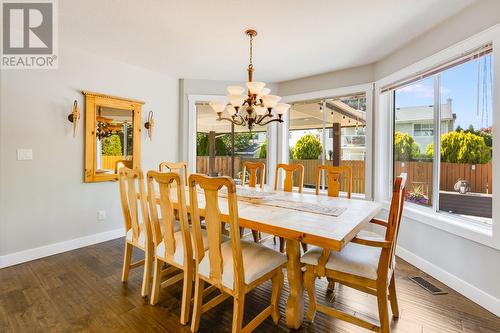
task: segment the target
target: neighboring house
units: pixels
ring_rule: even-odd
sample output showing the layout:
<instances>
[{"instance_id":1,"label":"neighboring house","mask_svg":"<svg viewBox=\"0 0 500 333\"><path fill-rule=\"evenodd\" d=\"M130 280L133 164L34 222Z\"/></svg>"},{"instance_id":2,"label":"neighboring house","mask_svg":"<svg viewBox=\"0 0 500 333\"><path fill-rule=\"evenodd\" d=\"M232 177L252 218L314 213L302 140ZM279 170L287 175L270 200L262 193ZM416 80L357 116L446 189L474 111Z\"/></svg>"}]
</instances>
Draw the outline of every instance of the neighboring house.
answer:
<instances>
[{"instance_id":1,"label":"neighboring house","mask_svg":"<svg viewBox=\"0 0 500 333\"><path fill-rule=\"evenodd\" d=\"M413 137L413 138L418 145L421 153L425 153L426 149L429 144L433 143L434 131L433 121L434 117L434 109L433 105L429 105L425 106L421 106L396 108L395 115L395 130L399 132L406 133ZM447 133L453 131L455 127L456 114L452 113L452 100L447 98L447 103L441 105L441 134Z\"/></svg>"},{"instance_id":2,"label":"neighboring house","mask_svg":"<svg viewBox=\"0 0 500 333\"><path fill-rule=\"evenodd\" d=\"M253 140L253 144L246 148L245 150L241 151L235 151L235 155L244 158L258 158L260 153L260 149L263 143L265 142L266 138L266 132L258 132L254 134L256 134L256 138Z\"/></svg>"}]
</instances>

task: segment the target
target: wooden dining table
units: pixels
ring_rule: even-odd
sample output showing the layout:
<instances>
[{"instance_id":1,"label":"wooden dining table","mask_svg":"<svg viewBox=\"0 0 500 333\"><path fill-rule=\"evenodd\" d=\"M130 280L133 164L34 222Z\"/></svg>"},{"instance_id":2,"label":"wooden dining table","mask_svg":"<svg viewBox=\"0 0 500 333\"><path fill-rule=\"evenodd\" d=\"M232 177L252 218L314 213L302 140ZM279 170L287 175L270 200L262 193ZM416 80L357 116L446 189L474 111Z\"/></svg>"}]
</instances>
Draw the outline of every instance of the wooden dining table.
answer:
<instances>
[{"instance_id":1,"label":"wooden dining table","mask_svg":"<svg viewBox=\"0 0 500 333\"><path fill-rule=\"evenodd\" d=\"M351 241L381 210L381 204L372 201L330 197L311 193L305 193L273 191L269 188L265 187L261 189L251 190L264 192L269 197L257 199L238 197L239 226L284 238L286 243L286 253L288 258L287 269L287 275L290 293L286 305L286 326L297 330L302 324L304 316L303 282L300 258L301 258L301 242L313 246L317 246L335 251L341 251L347 243ZM222 194L219 198L219 204L222 221L226 223L228 216L228 209L226 197ZM205 203L204 195L198 191L198 202L201 216L203 216ZM189 191L186 191L186 204L189 212Z\"/></svg>"}]
</instances>

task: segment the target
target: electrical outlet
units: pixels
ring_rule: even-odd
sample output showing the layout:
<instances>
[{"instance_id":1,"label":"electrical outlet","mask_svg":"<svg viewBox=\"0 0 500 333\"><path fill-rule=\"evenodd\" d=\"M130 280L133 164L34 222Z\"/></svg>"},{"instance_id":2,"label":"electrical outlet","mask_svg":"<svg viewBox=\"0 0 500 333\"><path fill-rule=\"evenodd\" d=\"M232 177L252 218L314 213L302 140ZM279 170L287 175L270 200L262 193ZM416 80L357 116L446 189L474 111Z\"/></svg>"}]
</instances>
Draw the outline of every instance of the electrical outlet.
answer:
<instances>
[{"instance_id":1,"label":"electrical outlet","mask_svg":"<svg viewBox=\"0 0 500 333\"><path fill-rule=\"evenodd\" d=\"M106 211L104 210L98 210L97 219L99 221L104 221L106 218Z\"/></svg>"},{"instance_id":2,"label":"electrical outlet","mask_svg":"<svg viewBox=\"0 0 500 333\"><path fill-rule=\"evenodd\" d=\"M17 159L18 161L25 160L32 160L33 158L33 153L32 149L24 149L18 148L17 151Z\"/></svg>"}]
</instances>

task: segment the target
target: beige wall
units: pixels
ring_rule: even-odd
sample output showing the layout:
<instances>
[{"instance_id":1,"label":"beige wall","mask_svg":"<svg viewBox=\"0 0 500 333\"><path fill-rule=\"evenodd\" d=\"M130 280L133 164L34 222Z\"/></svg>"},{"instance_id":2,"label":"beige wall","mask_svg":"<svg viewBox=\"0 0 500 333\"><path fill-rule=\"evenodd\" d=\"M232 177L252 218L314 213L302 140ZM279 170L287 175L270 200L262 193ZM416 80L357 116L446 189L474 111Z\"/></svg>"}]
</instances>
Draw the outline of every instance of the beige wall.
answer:
<instances>
[{"instance_id":1,"label":"beige wall","mask_svg":"<svg viewBox=\"0 0 500 333\"><path fill-rule=\"evenodd\" d=\"M138 99L146 102L143 108L143 123L149 110L153 110L156 118L153 141L146 140L144 130L142 140L142 165L144 170L155 169L161 160L177 160L178 130L178 80L170 77L71 48L60 46L59 57L59 70L1 70L0 116L0 263L3 255L119 229L124 227L117 182L95 183L87 184L83 182L84 154L84 117L76 138L72 138L71 125L66 118L75 99L83 106L82 89ZM33 161L16 161L16 148L33 148ZM107 216L106 221L97 221L97 210L106 210Z\"/></svg>"},{"instance_id":2,"label":"beige wall","mask_svg":"<svg viewBox=\"0 0 500 333\"><path fill-rule=\"evenodd\" d=\"M371 65L362 66L311 76L288 81L278 82L278 94L281 96L286 96L309 92L339 88L372 82L374 81L373 70L373 66Z\"/></svg>"}]
</instances>

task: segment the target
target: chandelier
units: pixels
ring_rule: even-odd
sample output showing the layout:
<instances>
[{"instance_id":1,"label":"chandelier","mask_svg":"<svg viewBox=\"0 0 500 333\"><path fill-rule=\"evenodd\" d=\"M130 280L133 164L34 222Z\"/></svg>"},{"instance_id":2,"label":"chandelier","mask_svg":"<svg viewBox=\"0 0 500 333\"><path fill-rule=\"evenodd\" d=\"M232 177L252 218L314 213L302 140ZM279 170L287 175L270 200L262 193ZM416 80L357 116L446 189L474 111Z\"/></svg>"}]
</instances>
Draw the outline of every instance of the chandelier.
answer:
<instances>
[{"instance_id":1,"label":"chandelier","mask_svg":"<svg viewBox=\"0 0 500 333\"><path fill-rule=\"evenodd\" d=\"M240 86L227 86L229 105L218 101L213 101L209 103L212 108L218 115L217 121L228 121L237 126L247 126L251 132L255 125L264 126L272 122L283 122L283 114L290 108L290 104L281 103L277 103L281 100L281 96L270 95L270 89L265 87L265 82L253 82L253 74L254 70L253 61L253 39L257 34L257 30L249 29L244 32L249 38L249 64L247 69L248 73L247 92L245 95L245 88ZM227 116L222 115L227 110Z\"/></svg>"}]
</instances>

